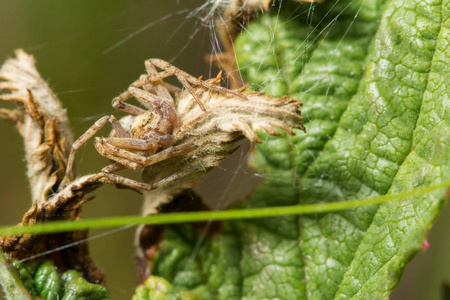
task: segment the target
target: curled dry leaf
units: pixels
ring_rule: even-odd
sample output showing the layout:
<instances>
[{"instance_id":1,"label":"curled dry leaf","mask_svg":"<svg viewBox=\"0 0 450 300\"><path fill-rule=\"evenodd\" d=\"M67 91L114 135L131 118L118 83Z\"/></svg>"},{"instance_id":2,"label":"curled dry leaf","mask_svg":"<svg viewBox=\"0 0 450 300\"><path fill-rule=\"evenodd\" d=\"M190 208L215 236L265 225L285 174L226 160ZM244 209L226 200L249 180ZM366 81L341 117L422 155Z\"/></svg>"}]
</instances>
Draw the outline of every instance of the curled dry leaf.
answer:
<instances>
[{"instance_id":1,"label":"curled dry leaf","mask_svg":"<svg viewBox=\"0 0 450 300\"><path fill-rule=\"evenodd\" d=\"M6 80L0 83L0 89L10 93L0 94L0 100L17 102L17 108L13 110L2 109L0 117L15 122L19 132L24 140L27 165L27 172L32 192L32 200L37 201L38 205L45 202L50 194L58 189L58 183L65 169L65 161L72 142L72 137L67 116L57 97L41 77L35 67L35 61L33 56L29 55L22 50L16 50L16 58L7 60L0 69L0 79Z\"/></svg>"},{"instance_id":2,"label":"curled dry leaf","mask_svg":"<svg viewBox=\"0 0 450 300\"><path fill-rule=\"evenodd\" d=\"M144 214L156 213L158 206L171 201L173 197L182 191L196 186L200 182L199 178L218 164L237 149L236 142L244 138L256 143L261 142L255 132L263 130L272 135L281 135L277 128L284 130L290 134L294 134L294 129L305 130L302 124L301 114L299 110L302 102L288 97L274 98L263 93L253 92L245 92L246 86L239 91L244 97L237 97L232 94L196 86L194 92L205 107L205 112L201 109L192 95L187 89L176 96L177 111L179 119L179 125L173 133L174 145L190 143L195 145L196 149L180 157L173 157L146 168L143 173L144 182L156 182L175 173L179 173L194 169L197 171L166 186L153 191L145 192ZM220 76L205 82L219 84Z\"/></svg>"},{"instance_id":3,"label":"curled dry leaf","mask_svg":"<svg viewBox=\"0 0 450 300\"><path fill-rule=\"evenodd\" d=\"M72 182L64 189L55 194L60 188L60 184L65 172L67 159L72 142L72 137L67 116L59 100L47 84L40 76L35 66L34 57L21 50L16 50L16 58L7 60L0 69L0 88L4 93L0 95L0 100L11 101L17 104L15 109L0 109L0 117L15 124L24 141L25 147L25 159L27 163L27 174L31 188L32 206L22 219L21 225L27 225L55 220L71 220L80 218L81 210L81 204L86 201L85 195L102 184L103 174L91 175ZM67 233L40 236L30 235L0 237L0 244L4 251L15 257L23 259L35 256L46 251L87 238L87 230ZM57 251L49 255L55 263L61 270L70 269L75 269L84 274L85 278L92 282L104 282L103 276L89 257L87 243L78 243L78 245L61 251Z\"/></svg>"}]
</instances>

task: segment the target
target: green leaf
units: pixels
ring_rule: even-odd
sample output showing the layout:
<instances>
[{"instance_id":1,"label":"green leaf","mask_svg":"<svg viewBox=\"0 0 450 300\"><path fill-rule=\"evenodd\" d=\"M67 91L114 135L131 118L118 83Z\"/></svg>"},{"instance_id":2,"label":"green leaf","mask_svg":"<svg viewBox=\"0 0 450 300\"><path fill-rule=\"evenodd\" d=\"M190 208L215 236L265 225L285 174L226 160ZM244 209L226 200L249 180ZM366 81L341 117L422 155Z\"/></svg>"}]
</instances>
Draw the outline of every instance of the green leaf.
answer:
<instances>
[{"instance_id":1,"label":"green leaf","mask_svg":"<svg viewBox=\"0 0 450 300\"><path fill-rule=\"evenodd\" d=\"M70 270L60 275L57 269L51 261L35 262L27 264L17 261L9 262L3 255L0 248L0 259L1 263L0 272L1 279L0 282L3 286L7 299L33 299L37 297L48 300L55 299L62 299L66 300L77 299L106 300L110 298L106 288L101 285L89 283L76 271Z\"/></svg>"},{"instance_id":2,"label":"green leaf","mask_svg":"<svg viewBox=\"0 0 450 300\"><path fill-rule=\"evenodd\" d=\"M132 299L133 300L197 300L200 298L189 292L177 292L170 283L166 280L160 277L154 276L149 276L143 284L137 287L136 292Z\"/></svg>"},{"instance_id":3,"label":"green leaf","mask_svg":"<svg viewBox=\"0 0 450 300\"><path fill-rule=\"evenodd\" d=\"M98 284L93 284L88 282L80 276L75 276L65 283L64 290L64 294L62 298L64 300L86 299L97 300L107 300L111 299L105 287Z\"/></svg>"},{"instance_id":4,"label":"green leaf","mask_svg":"<svg viewBox=\"0 0 450 300\"><path fill-rule=\"evenodd\" d=\"M450 96L450 31L450 1L393 0L387 1L328 1L316 6L291 4L255 20L236 41L236 52L240 69L247 80L256 84L255 88L279 96L286 94L302 99L304 103L302 111L308 132L292 137L284 135L276 138L261 134L262 143L254 153L252 165L266 172L265 180L242 206L246 208L331 202L396 194L439 183L450 178ZM224 224L221 233L202 239L196 231L188 226L171 226L166 231L158 252L153 258L154 272L170 281L177 289L194 291L204 299L258 299L269 298L292 299L370 299L387 298L399 281L406 263L419 251L429 229L443 204L443 192L436 190L423 195L407 197L399 201L361 207L345 211L228 222Z\"/></svg>"},{"instance_id":5,"label":"green leaf","mask_svg":"<svg viewBox=\"0 0 450 300\"><path fill-rule=\"evenodd\" d=\"M9 299L27 300L32 299L36 296L36 292L33 289L29 292L30 286L30 282L32 282L32 278L28 275L27 270L19 268L13 265L13 263L5 257L1 248L0 249L0 284L2 285L5 296Z\"/></svg>"}]
</instances>

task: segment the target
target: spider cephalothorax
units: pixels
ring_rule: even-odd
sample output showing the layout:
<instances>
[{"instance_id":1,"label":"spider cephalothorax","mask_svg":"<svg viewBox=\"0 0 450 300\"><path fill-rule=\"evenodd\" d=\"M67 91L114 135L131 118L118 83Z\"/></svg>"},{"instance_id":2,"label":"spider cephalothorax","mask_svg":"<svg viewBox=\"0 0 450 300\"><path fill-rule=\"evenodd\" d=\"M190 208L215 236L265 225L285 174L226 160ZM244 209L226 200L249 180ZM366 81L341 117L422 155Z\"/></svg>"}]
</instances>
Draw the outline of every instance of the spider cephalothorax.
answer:
<instances>
[{"instance_id":1,"label":"spider cephalothorax","mask_svg":"<svg viewBox=\"0 0 450 300\"><path fill-rule=\"evenodd\" d=\"M110 137L97 137L94 142L94 146L100 154L118 163L127 168L138 169L143 167L147 164L145 158L155 153L159 150L171 147L173 143L172 133L178 122L177 114L172 99L168 93L170 98L161 99L147 91L134 87L130 87L127 93L129 93L141 102L149 110L139 111L136 106L130 115L125 117L118 123L113 116L106 118L103 122L109 121L112 125L114 129ZM113 169L118 169L123 168L116 164ZM180 148L189 149L189 145L185 145ZM125 104L116 100L113 104L118 103ZM128 109L132 106L127 104Z\"/></svg>"}]
</instances>

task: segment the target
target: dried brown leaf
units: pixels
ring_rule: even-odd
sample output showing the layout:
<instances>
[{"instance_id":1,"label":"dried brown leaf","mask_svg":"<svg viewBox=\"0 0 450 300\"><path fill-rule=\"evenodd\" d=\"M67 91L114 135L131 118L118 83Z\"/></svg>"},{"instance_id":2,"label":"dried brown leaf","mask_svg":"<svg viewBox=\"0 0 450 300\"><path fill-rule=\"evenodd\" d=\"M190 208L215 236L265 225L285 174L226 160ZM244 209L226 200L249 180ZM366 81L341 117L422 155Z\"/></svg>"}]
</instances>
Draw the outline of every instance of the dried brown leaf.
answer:
<instances>
[{"instance_id":1,"label":"dried brown leaf","mask_svg":"<svg viewBox=\"0 0 450 300\"><path fill-rule=\"evenodd\" d=\"M61 105L59 100L36 70L34 57L21 50L16 50L16 58L7 60L0 69L0 79L6 80L0 83L0 89L8 92L0 95L0 100L13 101L18 104L15 110L9 110L3 109L0 117L15 122L19 132L23 137L25 145L25 158L27 162L27 172L32 192L32 202L37 201L38 205L45 202L50 194L58 188L58 183L61 179L61 173L65 168L66 160L72 141L72 137L67 116Z\"/></svg>"},{"instance_id":2,"label":"dried brown leaf","mask_svg":"<svg viewBox=\"0 0 450 300\"><path fill-rule=\"evenodd\" d=\"M293 129L304 130L300 111L301 101L288 97L274 98L263 93L251 92L242 92L246 99L239 98L230 93L225 93L198 86L194 88L196 94L207 110L203 112L190 93L186 90L176 96L177 110L180 125L173 134L175 144L193 143L197 149L180 157L174 157L153 165L145 169L143 176L145 182L156 182L173 174L195 169L194 173L157 190L145 192L144 214L156 213L160 205L169 202L176 195L182 191L193 187L200 183L199 179L237 149L237 142L244 138L256 143L261 142L254 132L264 130L271 135L279 135L279 128L290 134L294 134ZM219 79L212 79L208 81L218 83Z\"/></svg>"},{"instance_id":3,"label":"dried brown leaf","mask_svg":"<svg viewBox=\"0 0 450 300\"><path fill-rule=\"evenodd\" d=\"M0 118L4 119L15 124L24 141L25 147L25 158L27 162L27 174L31 188L33 206L25 214L20 225L28 225L56 220L72 220L80 218L82 204L87 201L86 194L100 186L105 179L102 173L83 177L69 184L63 189L55 194L60 188L60 184L65 172L68 154L73 141L67 116L59 100L39 74L35 67L35 61L33 57L22 50L16 50L16 58L7 60L0 68L0 88L4 93L0 95L0 100L11 101L17 104L15 109L0 109ZM92 282L104 282L104 278L101 272L95 265L89 255L87 243L76 243L87 238L87 231L73 232L49 235L32 235L10 236L0 237L0 246L12 256L22 259L32 257L38 258L40 253L46 253L61 270L74 269L84 274L86 279ZM49 251L74 242L76 246L62 249L58 251Z\"/></svg>"}]
</instances>

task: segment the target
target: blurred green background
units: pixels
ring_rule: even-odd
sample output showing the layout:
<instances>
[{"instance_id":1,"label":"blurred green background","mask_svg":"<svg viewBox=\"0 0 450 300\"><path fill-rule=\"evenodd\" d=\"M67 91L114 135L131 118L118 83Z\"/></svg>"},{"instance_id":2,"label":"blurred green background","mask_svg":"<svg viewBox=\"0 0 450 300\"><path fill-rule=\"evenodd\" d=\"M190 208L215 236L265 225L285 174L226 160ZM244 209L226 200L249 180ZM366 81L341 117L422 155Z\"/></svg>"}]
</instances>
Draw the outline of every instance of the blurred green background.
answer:
<instances>
[{"instance_id":1,"label":"blurred green background","mask_svg":"<svg viewBox=\"0 0 450 300\"><path fill-rule=\"evenodd\" d=\"M43 78L47 80L67 109L75 137L79 136L96 120L106 114L122 115L111 108L110 103L112 98L127 88L129 84L145 72L144 60L153 57L161 58L194 75L212 76L217 72L203 59L212 49L210 29L201 22L198 17L190 17L189 13L204 3L200 0L108 1L104 0L90 1L28 1L20 0L12 1L0 0L0 63L13 56L13 49L22 48L34 55L37 61L37 67ZM450 210L447 205L430 234L431 248L425 253L417 256L407 268L403 281L390 299L439 299L440 282L444 279L450 279L450 239L446 230L450 225ZM16 224L31 204L28 184L25 174L22 141L15 129L10 124L0 121L0 225ZM113 231L107 230L95 230L91 232L91 237L107 231L108 234L90 241L92 255L97 264L103 269L107 277L108 287L113 299L130 299L137 281L137 270L133 261L134 249L134 228ZM96 192L96 199L86 204L83 213L87 218L139 214L141 203L140 195L106 186ZM79 175L98 171L107 164L107 160L98 155L89 143L78 152L77 163ZM218 184L233 192L226 177L219 175L217 179L209 180L204 190L221 191ZM246 179L233 180L243 185L256 178L249 172ZM104 129L101 134L106 135L109 129ZM238 158L246 154L240 151ZM220 170L226 172L227 166ZM132 35L131 39L123 40Z\"/></svg>"}]
</instances>

